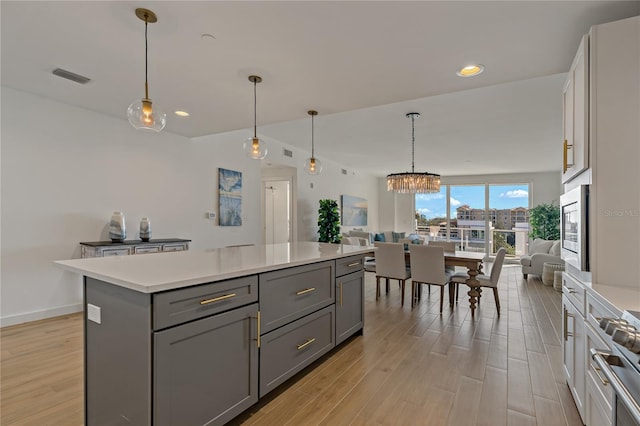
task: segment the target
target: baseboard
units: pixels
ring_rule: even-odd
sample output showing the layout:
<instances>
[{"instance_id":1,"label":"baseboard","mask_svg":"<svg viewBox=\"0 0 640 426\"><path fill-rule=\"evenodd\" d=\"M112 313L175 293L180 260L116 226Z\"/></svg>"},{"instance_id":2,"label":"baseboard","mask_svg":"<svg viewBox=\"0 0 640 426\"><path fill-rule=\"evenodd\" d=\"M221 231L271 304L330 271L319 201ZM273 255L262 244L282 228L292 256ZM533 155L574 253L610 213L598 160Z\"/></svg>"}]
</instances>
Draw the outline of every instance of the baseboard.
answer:
<instances>
[{"instance_id":1,"label":"baseboard","mask_svg":"<svg viewBox=\"0 0 640 426\"><path fill-rule=\"evenodd\" d=\"M45 310L20 314L0 318L0 327L5 327L29 322L64 315L80 312L83 310L83 304L79 303Z\"/></svg>"}]
</instances>

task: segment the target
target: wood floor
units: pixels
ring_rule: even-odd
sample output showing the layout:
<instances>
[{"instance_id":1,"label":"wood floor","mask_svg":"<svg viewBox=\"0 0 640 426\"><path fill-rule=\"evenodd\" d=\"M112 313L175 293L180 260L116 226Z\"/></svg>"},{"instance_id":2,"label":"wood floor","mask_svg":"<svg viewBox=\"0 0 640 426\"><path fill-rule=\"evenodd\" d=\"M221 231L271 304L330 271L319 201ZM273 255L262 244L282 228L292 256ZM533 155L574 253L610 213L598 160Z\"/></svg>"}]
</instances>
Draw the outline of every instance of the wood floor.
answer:
<instances>
[{"instance_id":1,"label":"wood floor","mask_svg":"<svg viewBox=\"0 0 640 426\"><path fill-rule=\"evenodd\" d=\"M462 296L452 312L446 302L443 315L439 315L439 292L436 287L429 295L425 289L421 303L412 310L409 301L401 308L398 286L392 281L391 292L375 302L375 276L366 273L366 324L363 336L357 336L310 367L235 420L233 424L260 425L582 425L562 373L561 348L561 294L542 284L536 276L524 281L519 266L504 265L500 281L501 317L497 316L492 294L482 298L475 320L471 319L467 298ZM83 421L82 319L79 314L1 329L1 425L81 425Z\"/></svg>"}]
</instances>

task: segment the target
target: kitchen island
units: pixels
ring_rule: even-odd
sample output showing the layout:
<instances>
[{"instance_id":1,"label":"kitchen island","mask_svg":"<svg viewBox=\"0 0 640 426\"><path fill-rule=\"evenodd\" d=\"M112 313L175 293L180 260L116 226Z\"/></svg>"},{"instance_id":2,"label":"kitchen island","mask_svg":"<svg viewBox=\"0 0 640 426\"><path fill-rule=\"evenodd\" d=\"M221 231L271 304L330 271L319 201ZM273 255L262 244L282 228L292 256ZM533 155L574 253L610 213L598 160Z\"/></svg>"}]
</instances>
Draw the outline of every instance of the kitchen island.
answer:
<instances>
[{"instance_id":1,"label":"kitchen island","mask_svg":"<svg viewBox=\"0 0 640 426\"><path fill-rule=\"evenodd\" d=\"M364 324L364 295L363 258L373 248L308 242L288 243L118 257L56 261L60 267L83 275L85 318L85 422L88 426L107 424L164 425L209 425L224 424L257 402L261 398L352 335L362 332Z\"/></svg>"}]
</instances>

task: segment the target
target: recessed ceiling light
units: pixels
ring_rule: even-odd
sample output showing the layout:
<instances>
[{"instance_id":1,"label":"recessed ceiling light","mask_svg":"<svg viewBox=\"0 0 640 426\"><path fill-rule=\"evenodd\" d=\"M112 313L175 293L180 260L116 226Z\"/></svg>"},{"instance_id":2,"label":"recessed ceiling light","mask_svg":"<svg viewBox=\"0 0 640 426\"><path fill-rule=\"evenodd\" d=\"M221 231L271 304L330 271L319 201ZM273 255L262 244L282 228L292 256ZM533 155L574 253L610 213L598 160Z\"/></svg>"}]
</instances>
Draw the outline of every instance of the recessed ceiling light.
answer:
<instances>
[{"instance_id":1,"label":"recessed ceiling light","mask_svg":"<svg viewBox=\"0 0 640 426\"><path fill-rule=\"evenodd\" d=\"M182 117L188 117L190 114L188 112L179 110L174 111L175 115Z\"/></svg>"},{"instance_id":2,"label":"recessed ceiling light","mask_svg":"<svg viewBox=\"0 0 640 426\"><path fill-rule=\"evenodd\" d=\"M463 77L470 77L475 76L483 72L484 70L484 66L480 64L473 64L464 67L460 69L456 72L457 75Z\"/></svg>"}]
</instances>

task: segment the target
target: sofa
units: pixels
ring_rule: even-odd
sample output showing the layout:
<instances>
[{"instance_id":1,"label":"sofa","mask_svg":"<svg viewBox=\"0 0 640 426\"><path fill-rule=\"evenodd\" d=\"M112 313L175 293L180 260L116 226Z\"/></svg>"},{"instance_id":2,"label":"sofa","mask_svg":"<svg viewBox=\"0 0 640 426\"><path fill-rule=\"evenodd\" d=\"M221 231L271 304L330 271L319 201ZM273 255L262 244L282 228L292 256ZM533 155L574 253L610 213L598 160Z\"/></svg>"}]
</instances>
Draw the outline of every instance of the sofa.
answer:
<instances>
[{"instance_id":1,"label":"sofa","mask_svg":"<svg viewBox=\"0 0 640 426\"><path fill-rule=\"evenodd\" d=\"M543 274L543 265L547 262L562 264L565 264L560 255L560 240L552 240L534 239L529 245L529 254L521 257L520 261L522 268L523 277L526 279L529 274L536 275L541 277Z\"/></svg>"},{"instance_id":2,"label":"sofa","mask_svg":"<svg viewBox=\"0 0 640 426\"><path fill-rule=\"evenodd\" d=\"M353 229L342 234L343 238L354 237L365 239L372 245L375 241L384 242L388 242L419 243L424 244L424 237L419 236L416 234L411 234L404 232L398 232L390 231L375 233L376 232L365 231L361 229Z\"/></svg>"}]
</instances>

